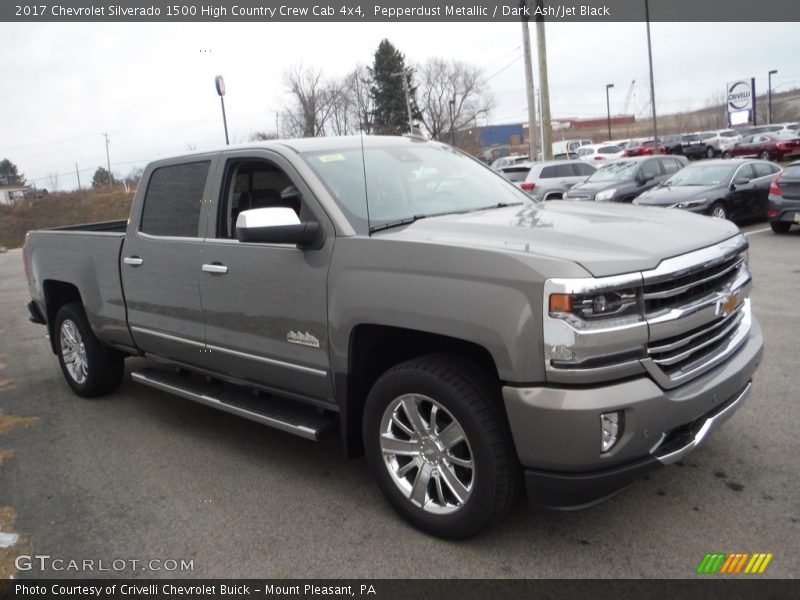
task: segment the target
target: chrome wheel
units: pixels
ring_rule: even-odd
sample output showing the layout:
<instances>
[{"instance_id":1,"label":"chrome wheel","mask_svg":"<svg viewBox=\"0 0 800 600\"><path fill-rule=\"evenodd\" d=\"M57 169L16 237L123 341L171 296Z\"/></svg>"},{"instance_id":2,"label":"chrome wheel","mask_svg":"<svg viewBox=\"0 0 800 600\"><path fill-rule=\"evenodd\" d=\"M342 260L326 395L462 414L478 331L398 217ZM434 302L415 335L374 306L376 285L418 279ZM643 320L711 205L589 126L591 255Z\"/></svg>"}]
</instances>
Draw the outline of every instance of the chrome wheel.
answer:
<instances>
[{"instance_id":1,"label":"chrome wheel","mask_svg":"<svg viewBox=\"0 0 800 600\"><path fill-rule=\"evenodd\" d=\"M463 428L449 411L433 399L420 394L406 394L393 399L384 411L380 431L380 445L384 464L396 486L415 505L433 514L447 514L459 510L469 499L473 488L475 473L472 451Z\"/></svg>"},{"instance_id":2,"label":"chrome wheel","mask_svg":"<svg viewBox=\"0 0 800 600\"><path fill-rule=\"evenodd\" d=\"M711 216L715 218L726 219L727 217L725 209L723 206L718 204L712 208Z\"/></svg>"},{"instance_id":3,"label":"chrome wheel","mask_svg":"<svg viewBox=\"0 0 800 600\"><path fill-rule=\"evenodd\" d=\"M88 374L88 360L85 346L82 337L78 328L74 322L68 319L63 321L60 330L60 337L61 355L67 371L74 382L80 385L86 381Z\"/></svg>"}]
</instances>

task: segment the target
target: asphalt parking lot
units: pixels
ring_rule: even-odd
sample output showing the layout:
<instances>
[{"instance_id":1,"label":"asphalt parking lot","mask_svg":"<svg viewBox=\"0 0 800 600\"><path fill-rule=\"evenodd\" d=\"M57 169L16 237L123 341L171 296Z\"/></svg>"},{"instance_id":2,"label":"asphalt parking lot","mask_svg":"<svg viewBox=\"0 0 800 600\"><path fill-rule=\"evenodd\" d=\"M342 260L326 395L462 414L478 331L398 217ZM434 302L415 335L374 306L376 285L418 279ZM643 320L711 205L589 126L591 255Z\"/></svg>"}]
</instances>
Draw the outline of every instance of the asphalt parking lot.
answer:
<instances>
[{"instance_id":1,"label":"asphalt parking lot","mask_svg":"<svg viewBox=\"0 0 800 600\"><path fill-rule=\"evenodd\" d=\"M275 577L487 577L691 577L706 552L774 552L765 577L796 577L800 570L800 458L797 431L800 426L800 396L795 377L800 361L800 229L778 237L762 222L744 226L751 244L750 261L755 280L752 301L765 333L766 351L749 402L682 465L659 470L612 500L579 514L534 512L521 502L511 516L488 532L467 542L446 542L418 533L393 513L369 477L364 460L344 460L335 439L316 444L126 381L116 395L88 401L71 394L44 337L44 328L27 321L28 296L19 249L0 254L0 532L20 535L13 546L0 549L0 577L9 576L16 556L34 554L69 560L143 561L112 572L58 571L34 563L15 577ZM150 559L193 561L193 570L172 572L141 567ZM128 371L143 362L129 359Z\"/></svg>"}]
</instances>

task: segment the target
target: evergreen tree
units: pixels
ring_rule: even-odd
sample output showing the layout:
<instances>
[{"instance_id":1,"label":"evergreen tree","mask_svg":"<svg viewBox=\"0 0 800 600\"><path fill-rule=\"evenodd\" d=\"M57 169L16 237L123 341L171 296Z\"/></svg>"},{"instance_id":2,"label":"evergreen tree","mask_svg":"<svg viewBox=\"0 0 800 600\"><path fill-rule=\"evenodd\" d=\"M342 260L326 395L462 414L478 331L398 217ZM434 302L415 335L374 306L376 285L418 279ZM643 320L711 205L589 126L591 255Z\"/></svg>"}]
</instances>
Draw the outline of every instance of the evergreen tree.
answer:
<instances>
[{"instance_id":1,"label":"evergreen tree","mask_svg":"<svg viewBox=\"0 0 800 600\"><path fill-rule=\"evenodd\" d=\"M113 176L108 170L102 167L98 167L94 174L92 182L92 187L97 189L112 184L116 182Z\"/></svg>"},{"instance_id":2,"label":"evergreen tree","mask_svg":"<svg viewBox=\"0 0 800 600\"><path fill-rule=\"evenodd\" d=\"M8 159L3 159L0 163L0 185L25 185L25 180L24 175L18 172L18 167Z\"/></svg>"},{"instance_id":3,"label":"evergreen tree","mask_svg":"<svg viewBox=\"0 0 800 600\"><path fill-rule=\"evenodd\" d=\"M416 87L412 85L413 73L406 69L404 55L387 40L383 39L375 52L373 66L370 70L373 81L371 92L374 103L372 114L374 119L373 132L382 135L399 135L409 131L408 114L402 76L394 76L398 73L405 73L408 80L412 109L412 114L415 118L419 117L415 99Z\"/></svg>"}]
</instances>

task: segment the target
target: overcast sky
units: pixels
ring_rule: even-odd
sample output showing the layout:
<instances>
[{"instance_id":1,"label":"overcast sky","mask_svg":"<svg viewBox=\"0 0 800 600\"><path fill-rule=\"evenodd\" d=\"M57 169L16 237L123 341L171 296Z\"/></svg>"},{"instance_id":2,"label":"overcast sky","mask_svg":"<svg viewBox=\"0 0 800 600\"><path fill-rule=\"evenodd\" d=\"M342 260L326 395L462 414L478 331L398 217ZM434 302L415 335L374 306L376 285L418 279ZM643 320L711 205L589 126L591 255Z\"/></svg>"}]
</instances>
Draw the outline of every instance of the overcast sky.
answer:
<instances>
[{"instance_id":1,"label":"overcast sky","mask_svg":"<svg viewBox=\"0 0 800 600\"><path fill-rule=\"evenodd\" d=\"M520 23L437 24L429 23L244 24L230 23L171 24L66 24L2 23L3 57L0 66L0 158L10 158L35 185L52 189L51 174L58 173L58 189L76 188L75 163L79 166L82 185L88 184L96 167L106 164L104 132L109 133L112 170L119 177L155 158L224 145L219 99L214 89L214 75L223 74L227 85L226 110L232 140L245 141L256 130L275 130L275 114L286 100L281 78L285 68L299 63L324 69L329 76L346 75L357 63L370 64L379 40L388 37L412 65L433 57L464 60L484 67L496 102L489 123L527 121ZM768 69L778 69L772 88L778 91L800 86L800 67L796 46L796 24L695 24L655 23L652 29L657 108L660 114L701 107L729 81L755 75L759 91L765 91ZM609 24L547 24L547 49L553 118L605 116L605 83L615 83L611 96L612 113L622 112L632 79L637 81L628 112L647 119L649 95L645 24L641 23ZM535 27L531 29L535 49Z\"/></svg>"}]
</instances>

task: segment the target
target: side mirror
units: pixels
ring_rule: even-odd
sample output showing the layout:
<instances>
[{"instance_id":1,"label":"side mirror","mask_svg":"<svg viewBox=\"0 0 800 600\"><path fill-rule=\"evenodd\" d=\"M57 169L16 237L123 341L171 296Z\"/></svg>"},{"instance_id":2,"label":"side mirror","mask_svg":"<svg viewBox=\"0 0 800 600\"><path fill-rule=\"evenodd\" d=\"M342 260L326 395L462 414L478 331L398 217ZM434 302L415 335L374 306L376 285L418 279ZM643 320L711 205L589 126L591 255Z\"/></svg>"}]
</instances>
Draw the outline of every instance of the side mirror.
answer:
<instances>
[{"instance_id":1,"label":"side mirror","mask_svg":"<svg viewBox=\"0 0 800 600\"><path fill-rule=\"evenodd\" d=\"M236 225L236 236L240 242L263 243L294 244L303 249L317 249L322 246L323 237L320 225L315 222L301 222L297 214L293 209L285 207L267 207L243 211L238 215Z\"/></svg>"}]
</instances>

